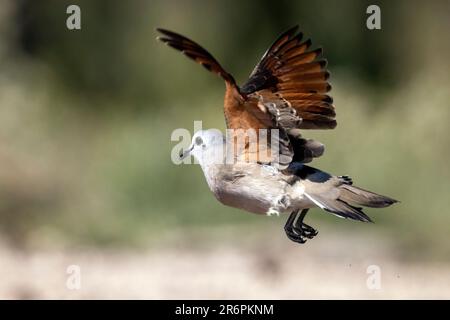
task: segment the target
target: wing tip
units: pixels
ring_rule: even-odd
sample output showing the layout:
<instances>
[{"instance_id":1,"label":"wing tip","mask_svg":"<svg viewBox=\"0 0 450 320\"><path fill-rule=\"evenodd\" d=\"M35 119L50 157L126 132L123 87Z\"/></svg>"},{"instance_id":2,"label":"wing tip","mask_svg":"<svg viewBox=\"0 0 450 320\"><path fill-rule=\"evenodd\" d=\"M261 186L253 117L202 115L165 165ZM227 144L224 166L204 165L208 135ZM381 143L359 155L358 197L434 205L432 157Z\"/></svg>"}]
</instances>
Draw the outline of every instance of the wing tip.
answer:
<instances>
[{"instance_id":1,"label":"wing tip","mask_svg":"<svg viewBox=\"0 0 450 320\"><path fill-rule=\"evenodd\" d=\"M333 99L331 96L327 95L325 95L323 99L321 100L330 104L332 104L334 100Z\"/></svg>"},{"instance_id":2,"label":"wing tip","mask_svg":"<svg viewBox=\"0 0 450 320\"><path fill-rule=\"evenodd\" d=\"M173 32L166 29L160 27L156 27L155 30L156 31L164 35L169 36L170 36L171 32L172 34Z\"/></svg>"},{"instance_id":3,"label":"wing tip","mask_svg":"<svg viewBox=\"0 0 450 320\"><path fill-rule=\"evenodd\" d=\"M155 39L164 43L165 44L166 44L171 40L167 38L162 36L157 36Z\"/></svg>"},{"instance_id":4,"label":"wing tip","mask_svg":"<svg viewBox=\"0 0 450 320\"><path fill-rule=\"evenodd\" d=\"M312 41L309 37L303 44L308 48L312 45Z\"/></svg>"},{"instance_id":5,"label":"wing tip","mask_svg":"<svg viewBox=\"0 0 450 320\"><path fill-rule=\"evenodd\" d=\"M330 124L329 128L332 129L336 128L337 124L337 122L338 121L334 120L330 122Z\"/></svg>"},{"instance_id":6,"label":"wing tip","mask_svg":"<svg viewBox=\"0 0 450 320\"><path fill-rule=\"evenodd\" d=\"M293 26L287 30L284 34L285 35L290 35L291 37L296 34L297 34L298 31L300 27L299 28L299 24L297 24Z\"/></svg>"},{"instance_id":7,"label":"wing tip","mask_svg":"<svg viewBox=\"0 0 450 320\"><path fill-rule=\"evenodd\" d=\"M318 47L318 48L313 50L312 52L315 53L316 57L316 58L322 56L323 52L323 47Z\"/></svg>"},{"instance_id":8,"label":"wing tip","mask_svg":"<svg viewBox=\"0 0 450 320\"><path fill-rule=\"evenodd\" d=\"M326 67L328 64L328 60L326 59L322 59L318 61L317 61L322 69Z\"/></svg>"}]
</instances>

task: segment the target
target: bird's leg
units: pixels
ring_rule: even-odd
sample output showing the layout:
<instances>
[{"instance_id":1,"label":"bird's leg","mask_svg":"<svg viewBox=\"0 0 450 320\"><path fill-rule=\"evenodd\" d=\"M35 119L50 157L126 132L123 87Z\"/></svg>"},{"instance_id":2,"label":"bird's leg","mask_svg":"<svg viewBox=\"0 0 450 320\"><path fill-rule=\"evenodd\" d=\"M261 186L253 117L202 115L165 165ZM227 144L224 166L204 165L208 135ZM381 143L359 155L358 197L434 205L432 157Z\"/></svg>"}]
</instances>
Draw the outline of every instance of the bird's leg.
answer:
<instances>
[{"instance_id":1,"label":"bird's leg","mask_svg":"<svg viewBox=\"0 0 450 320\"><path fill-rule=\"evenodd\" d=\"M303 209L294 224L293 227L294 232L300 235L309 239L311 239L317 235L318 231L303 222L304 219L309 209Z\"/></svg>"},{"instance_id":2,"label":"bird's leg","mask_svg":"<svg viewBox=\"0 0 450 320\"><path fill-rule=\"evenodd\" d=\"M296 232L294 223L297 217L299 210L297 209L291 213L286 223L284 228L287 236L289 239L295 242L303 244L307 241L302 237L302 235Z\"/></svg>"}]
</instances>

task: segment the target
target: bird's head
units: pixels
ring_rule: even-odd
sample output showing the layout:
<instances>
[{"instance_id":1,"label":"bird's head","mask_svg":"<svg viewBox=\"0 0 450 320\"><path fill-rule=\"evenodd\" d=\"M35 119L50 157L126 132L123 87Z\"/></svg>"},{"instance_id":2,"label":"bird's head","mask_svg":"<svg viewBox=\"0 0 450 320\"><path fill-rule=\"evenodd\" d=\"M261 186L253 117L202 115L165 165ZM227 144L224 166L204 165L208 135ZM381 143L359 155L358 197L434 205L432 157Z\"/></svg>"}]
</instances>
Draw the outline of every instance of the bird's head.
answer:
<instances>
[{"instance_id":1,"label":"bird's head","mask_svg":"<svg viewBox=\"0 0 450 320\"><path fill-rule=\"evenodd\" d=\"M201 130L196 132L193 137L191 144L188 149L180 151L180 160L184 159L190 155L193 155L201 165L207 162L209 163L217 161L223 161L223 157L224 137L221 131L216 129L211 129L207 130Z\"/></svg>"}]
</instances>

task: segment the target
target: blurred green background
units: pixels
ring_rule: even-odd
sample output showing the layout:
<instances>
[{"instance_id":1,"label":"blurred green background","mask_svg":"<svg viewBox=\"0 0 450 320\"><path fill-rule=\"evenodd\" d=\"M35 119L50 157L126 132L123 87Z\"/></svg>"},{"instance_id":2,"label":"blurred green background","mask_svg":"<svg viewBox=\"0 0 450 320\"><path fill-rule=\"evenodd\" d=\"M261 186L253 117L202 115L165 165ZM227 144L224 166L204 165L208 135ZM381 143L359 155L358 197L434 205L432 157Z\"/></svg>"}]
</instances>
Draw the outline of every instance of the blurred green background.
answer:
<instances>
[{"instance_id":1,"label":"blurred green background","mask_svg":"<svg viewBox=\"0 0 450 320\"><path fill-rule=\"evenodd\" d=\"M388 241L401 257L444 260L450 257L449 227L450 223L450 127L450 44L448 37L450 26L450 1L245 1L232 3L224 1L18 1L1 0L0 14L0 238L19 248L62 246L71 247L98 246L136 248L157 245L168 234L206 230L212 240L224 227L234 229L233 239L244 239L248 233L266 233L267 239L285 237L282 227L286 218L267 218L249 214L220 205L209 191L199 166L175 166L170 159L170 152L175 143L170 141L171 132L178 127L193 130L193 120L202 120L204 128L225 128L222 109L224 86L221 80L155 40L155 27L162 27L182 33L203 45L242 83L272 41L287 28L298 23L315 47L322 46L328 60L339 127L332 131L306 131L304 135L326 143L325 155L312 164L330 173L351 175L356 184L401 200L400 204L384 210L366 210L377 222L373 225L344 221L316 210L306 218L314 227L348 235L369 232ZM73 32L66 28L66 9L69 4L79 4L82 14L82 30ZM382 30L369 31L366 27L366 7L374 2L381 7ZM312 241L327 241L326 232Z\"/></svg>"}]
</instances>

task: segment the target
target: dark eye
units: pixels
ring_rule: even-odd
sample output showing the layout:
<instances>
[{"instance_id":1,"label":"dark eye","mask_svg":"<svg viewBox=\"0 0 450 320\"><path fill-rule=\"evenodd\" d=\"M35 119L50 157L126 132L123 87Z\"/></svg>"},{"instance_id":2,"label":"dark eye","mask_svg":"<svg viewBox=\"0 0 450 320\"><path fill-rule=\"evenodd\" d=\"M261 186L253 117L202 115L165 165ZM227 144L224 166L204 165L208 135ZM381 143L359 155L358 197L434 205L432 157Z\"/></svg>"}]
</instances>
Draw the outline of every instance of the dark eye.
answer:
<instances>
[{"instance_id":1,"label":"dark eye","mask_svg":"<svg viewBox=\"0 0 450 320\"><path fill-rule=\"evenodd\" d=\"M200 137L196 137L195 142L196 145L201 145L203 142L202 138Z\"/></svg>"}]
</instances>

